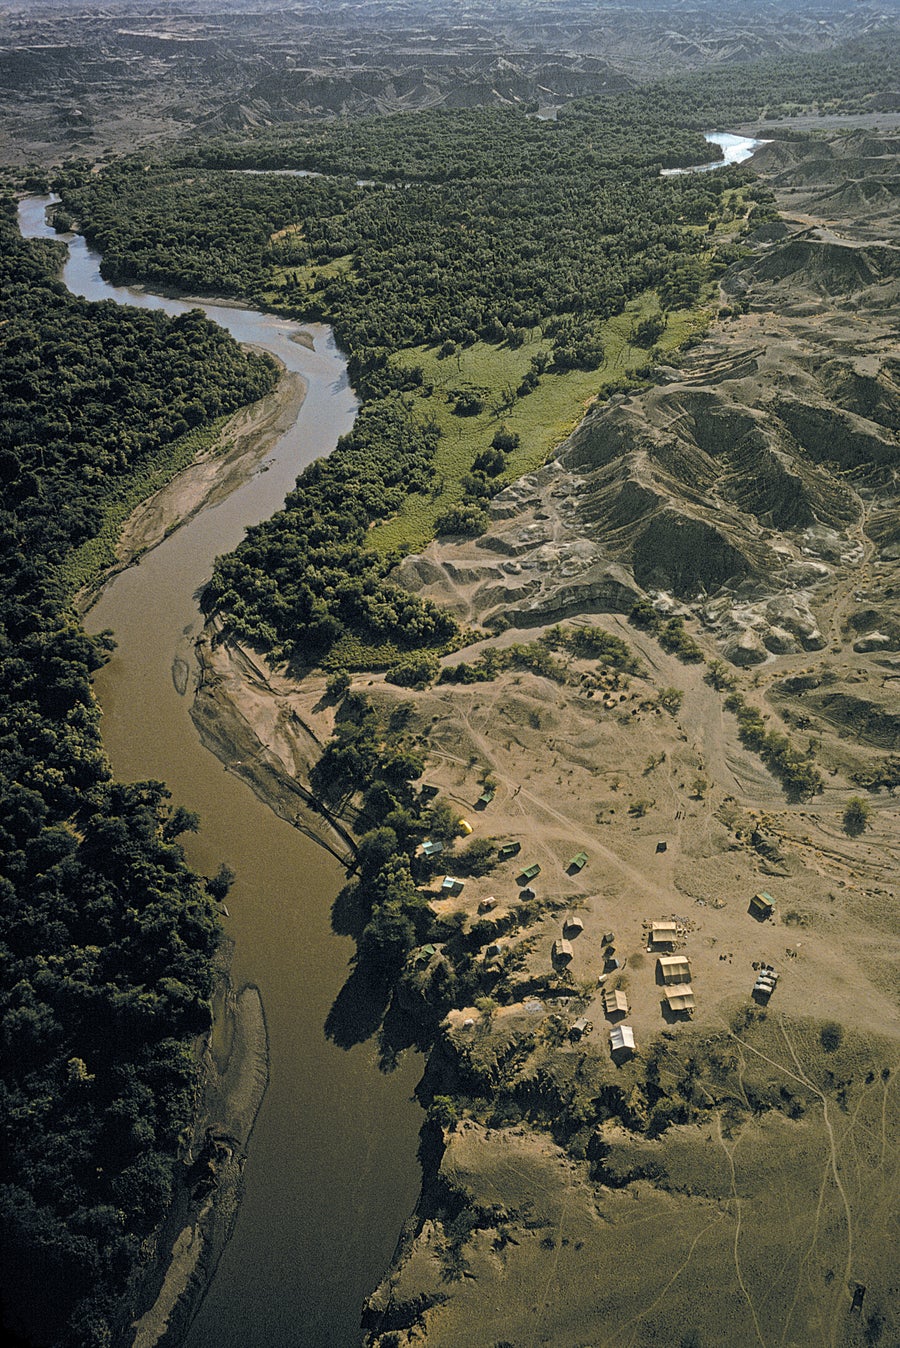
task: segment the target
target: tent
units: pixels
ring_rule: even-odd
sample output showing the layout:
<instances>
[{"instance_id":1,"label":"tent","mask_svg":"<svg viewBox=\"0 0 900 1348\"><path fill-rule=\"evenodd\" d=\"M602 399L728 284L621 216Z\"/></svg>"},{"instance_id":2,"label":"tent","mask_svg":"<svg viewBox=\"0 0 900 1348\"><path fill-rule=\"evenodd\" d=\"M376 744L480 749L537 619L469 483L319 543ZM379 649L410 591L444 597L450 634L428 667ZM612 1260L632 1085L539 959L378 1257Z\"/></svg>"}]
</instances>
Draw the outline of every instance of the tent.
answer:
<instances>
[{"instance_id":1,"label":"tent","mask_svg":"<svg viewBox=\"0 0 900 1348\"><path fill-rule=\"evenodd\" d=\"M628 1012L628 1002L626 993L620 989L604 991L603 996L604 1010L607 1015L613 1015Z\"/></svg>"},{"instance_id":2,"label":"tent","mask_svg":"<svg viewBox=\"0 0 900 1348\"><path fill-rule=\"evenodd\" d=\"M677 925L673 922L664 921L662 922L652 922L650 928L650 944L662 944L675 945L677 938Z\"/></svg>"},{"instance_id":3,"label":"tent","mask_svg":"<svg viewBox=\"0 0 900 1348\"><path fill-rule=\"evenodd\" d=\"M554 962L567 962L572 959L574 951L570 942L564 939L558 939L554 941L552 948L552 958Z\"/></svg>"},{"instance_id":4,"label":"tent","mask_svg":"<svg viewBox=\"0 0 900 1348\"><path fill-rule=\"evenodd\" d=\"M632 1027L625 1025L620 1025L613 1028L610 1033L610 1042L612 1054L628 1052L633 1052L635 1048L634 1033Z\"/></svg>"},{"instance_id":5,"label":"tent","mask_svg":"<svg viewBox=\"0 0 900 1348\"><path fill-rule=\"evenodd\" d=\"M672 987L666 994L666 1000L670 1010L674 1012L693 1011L695 1004L695 999L691 984L679 984Z\"/></svg>"},{"instance_id":6,"label":"tent","mask_svg":"<svg viewBox=\"0 0 900 1348\"><path fill-rule=\"evenodd\" d=\"M765 892L761 892L753 895L750 901L748 910L752 915L760 920L765 920L773 915L774 903L772 896Z\"/></svg>"},{"instance_id":7,"label":"tent","mask_svg":"<svg viewBox=\"0 0 900 1348\"><path fill-rule=\"evenodd\" d=\"M690 983L690 964L686 957L678 955L658 956L657 967L664 984Z\"/></svg>"}]
</instances>

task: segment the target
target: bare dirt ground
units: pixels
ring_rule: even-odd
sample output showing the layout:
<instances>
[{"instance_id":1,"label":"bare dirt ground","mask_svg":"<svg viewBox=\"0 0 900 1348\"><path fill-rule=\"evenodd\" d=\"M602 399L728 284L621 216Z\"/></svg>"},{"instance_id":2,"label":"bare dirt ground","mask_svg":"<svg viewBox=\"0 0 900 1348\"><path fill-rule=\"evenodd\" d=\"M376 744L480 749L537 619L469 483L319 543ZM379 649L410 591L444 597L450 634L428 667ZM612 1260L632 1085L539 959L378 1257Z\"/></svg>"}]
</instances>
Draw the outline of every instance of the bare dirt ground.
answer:
<instances>
[{"instance_id":1,"label":"bare dirt ground","mask_svg":"<svg viewBox=\"0 0 900 1348\"><path fill-rule=\"evenodd\" d=\"M896 971L900 934L897 905L898 802L892 790L864 791L865 781L891 780L900 731L893 683L900 647L896 468L900 419L895 350L893 251L886 210L874 254L870 216L855 230L858 197L846 196L843 216L815 216L809 192L802 211L724 279L722 321L654 389L592 415L553 464L498 496L485 539L435 544L401 568L404 580L482 628L483 639L445 662L474 661L486 647L534 640L558 621L599 628L627 641L642 669L628 676L573 657L554 680L512 667L490 682L398 691L373 674L353 683L385 706L404 699L427 755L426 777L474 828L474 836L521 843L520 853L444 900L433 883L435 911L486 927L478 959L488 1002L454 1008L442 1026L435 1091L452 1097L458 1122L445 1126L440 1190L428 1190L392 1269L366 1312L372 1345L578 1345L716 1344L790 1346L900 1342L889 1238L898 1221L896 1072L900 1056ZM294 798L334 719L322 674L296 684L225 643L204 654L213 724L229 706L248 739L229 751L260 792ZM739 738L737 722L708 678L709 662L723 658L739 693L818 765L823 791L796 802ZM643 592L682 617L708 663L684 663L621 614ZM674 919L675 953L688 959L695 1006L690 1020L669 1011L646 924ZM637 1051L627 1062L612 1061L603 990L624 991ZM843 826L848 801L863 793L870 811L866 830L853 838ZM553 962L566 913L579 918L570 961ZM751 995L762 963L780 974L767 1008ZM738 583L712 584L720 556L744 558ZM521 870L535 863L536 909L523 910ZM747 910L754 892L772 895L774 916L760 923ZM424 990L440 950L415 966ZM627 514L636 481L647 507ZM705 595L689 597L694 575L706 574ZM850 1309L856 1284L866 1286L862 1309ZM477 804L486 780L496 792L483 810ZM574 875L567 862L582 850L588 862Z\"/></svg>"}]
</instances>

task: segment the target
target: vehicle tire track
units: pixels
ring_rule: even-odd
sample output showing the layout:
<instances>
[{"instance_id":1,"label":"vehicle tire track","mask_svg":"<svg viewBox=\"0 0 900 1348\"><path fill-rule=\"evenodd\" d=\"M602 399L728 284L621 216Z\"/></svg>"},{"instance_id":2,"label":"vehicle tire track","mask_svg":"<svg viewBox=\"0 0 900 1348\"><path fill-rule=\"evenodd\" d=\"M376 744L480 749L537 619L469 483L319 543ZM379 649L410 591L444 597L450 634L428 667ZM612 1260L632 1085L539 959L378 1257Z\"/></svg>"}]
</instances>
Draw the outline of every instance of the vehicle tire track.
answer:
<instances>
[{"instance_id":1,"label":"vehicle tire track","mask_svg":"<svg viewBox=\"0 0 900 1348\"><path fill-rule=\"evenodd\" d=\"M721 1127L721 1114L716 1114L716 1124L718 1140L727 1158L730 1170L732 1194L735 1206L735 1229L733 1247L733 1257L738 1284L750 1310L758 1340L762 1348L766 1347L753 1301L742 1277L739 1255L739 1244L742 1222L741 1202L737 1192L736 1181L736 1173L732 1151L727 1148Z\"/></svg>"}]
</instances>

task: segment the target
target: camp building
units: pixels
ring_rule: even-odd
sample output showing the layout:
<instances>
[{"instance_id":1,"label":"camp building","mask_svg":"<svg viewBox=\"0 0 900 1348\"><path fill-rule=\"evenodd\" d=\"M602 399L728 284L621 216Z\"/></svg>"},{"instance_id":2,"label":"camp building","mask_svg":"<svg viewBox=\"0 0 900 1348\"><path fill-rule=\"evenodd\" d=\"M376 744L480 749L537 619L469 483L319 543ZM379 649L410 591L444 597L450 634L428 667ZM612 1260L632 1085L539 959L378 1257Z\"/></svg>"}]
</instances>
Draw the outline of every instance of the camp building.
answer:
<instances>
[{"instance_id":1,"label":"camp building","mask_svg":"<svg viewBox=\"0 0 900 1348\"><path fill-rule=\"evenodd\" d=\"M628 1001L626 993L620 989L604 990L603 997L603 1001L605 1013L609 1016L628 1012Z\"/></svg>"},{"instance_id":2,"label":"camp building","mask_svg":"<svg viewBox=\"0 0 900 1348\"><path fill-rule=\"evenodd\" d=\"M681 955L658 956L657 965L663 983L667 985L690 982L690 965L688 959Z\"/></svg>"},{"instance_id":3,"label":"camp building","mask_svg":"<svg viewBox=\"0 0 900 1348\"><path fill-rule=\"evenodd\" d=\"M650 945L673 945L677 942L678 930L675 922L652 922L650 928Z\"/></svg>"},{"instance_id":4,"label":"camp building","mask_svg":"<svg viewBox=\"0 0 900 1348\"><path fill-rule=\"evenodd\" d=\"M774 909L774 900L771 895L765 892L761 892L753 895L750 901L748 912L758 919L764 920L772 916Z\"/></svg>"},{"instance_id":5,"label":"camp building","mask_svg":"<svg viewBox=\"0 0 900 1348\"><path fill-rule=\"evenodd\" d=\"M635 1046L634 1033L632 1027L625 1025L620 1025L613 1028L610 1033L610 1041L611 1051L614 1055L634 1052Z\"/></svg>"},{"instance_id":6,"label":"camp building","mask_svg":"<svg viewBox=\"0 0 900 1348\"><path fill-rule=\"evenodd\" d=\"M573 948L570 942L563 938L553 941L552 952L552 958L554 962L567 962L573 958Z\"/></svg>"},{"instance_id":7,"label":"camp building","mask_svg":"<svg viewBox=\"0 0 900 1348\"><path fill-rule=\"evenodd\" d=\"M671 1011L677 1013L693 1011L695 1006L694 992L690 983L673 985L665 994L667 1003Z\"/></svg>"}]
</instances>

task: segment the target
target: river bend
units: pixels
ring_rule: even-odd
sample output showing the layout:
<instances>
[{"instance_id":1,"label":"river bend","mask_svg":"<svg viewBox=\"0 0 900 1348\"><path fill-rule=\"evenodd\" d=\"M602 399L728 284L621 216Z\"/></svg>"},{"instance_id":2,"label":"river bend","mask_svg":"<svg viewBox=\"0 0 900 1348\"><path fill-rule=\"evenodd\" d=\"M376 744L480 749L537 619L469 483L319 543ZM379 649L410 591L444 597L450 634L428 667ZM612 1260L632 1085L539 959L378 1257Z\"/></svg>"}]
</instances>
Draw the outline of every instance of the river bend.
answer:
<instances>
[{"instance_id":1,"label":"river bend","mask_svg":"<svg viewBox=\"0 0 900 1348\"><path fill-rule=\"evenodd\" d=\"M108 284L99 276L99 258L80 236L63 236L70 249L63 276L70 292L92 301L110 300L176 314L198 307L238 339L266 349L306 381L306 397L298 419L244 484L216 506L207 507L104 589L86 617L89 632L112 627L118 644L114 659L96 675L104 742L118 779L162 779L168 784L175 802L201 814L201 832L184 840L189 863L209 875L225 860L237 873L224 924L235 942L234 982L253 982L262 991L270 1042L270 1083L255 1129L245 1174L246 1188L233 1238L185 1342L185 1348L343 1348L358 1342L362 1298L377 1284L391 1256L402 1222L414 1206L420 1177L415 1159L421 1113L411 1098L420 1065L411 1054L392 1076L381 1075L371 1043L344 1052L326 1039L322 1026L347 973L353 945L330 930L330 907L344 875L326 852L272 813L198 741L187 697L179 694L172 671L182 659L194 670L192 646L203 625L196 600L217 555L234 549L247 527L276 513L304 465L329 452L353 423L357 404L329 329L217 303L183 301ZM32 197L20 204L20 226L25 237L57 238L45 219L50 197ZM301 331L313 338L313 350L294 339Z\"/></svg>"}]
</instances>

